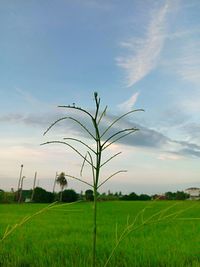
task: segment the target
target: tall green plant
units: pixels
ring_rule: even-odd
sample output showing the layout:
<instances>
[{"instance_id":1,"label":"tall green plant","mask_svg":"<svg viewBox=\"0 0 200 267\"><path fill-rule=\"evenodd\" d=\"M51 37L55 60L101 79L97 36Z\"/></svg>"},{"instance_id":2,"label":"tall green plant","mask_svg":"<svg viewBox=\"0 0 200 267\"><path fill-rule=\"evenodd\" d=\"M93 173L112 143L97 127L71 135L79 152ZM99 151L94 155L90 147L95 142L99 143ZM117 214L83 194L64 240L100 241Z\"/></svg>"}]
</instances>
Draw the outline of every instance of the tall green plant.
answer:
<instances>
[{"instance_id":1,"label":"tall green plant","mask_svg":"<svg viewBox=\"0 0 200 267\"><path fill-rule=\"evenodd\" d=\"M87 127L82 121L70 116L66 116L59 119L52 123L49 128L45 131L44 135L54 126L58 123L65 120L70 120L79 125L83 131L87 132L87 133L96 143L95 150L92 146L77 138L65 138L61 141L49 141L42 144L43 145L56 143L65 145L69 147L77 153L83 160L80 173L81 178L66 174L67 177L75 179L84 183L88 185L93 189L94 195L93 224L93 243L92 266L95 267L96 265L96 248L97 226L97 190L104 184L114 176L118 174L127 171L125 170L119 170L112 174L108 177L103 180L100 179L100 172L103 166L104 166L121 153L121 152L116 153L108 159L102 162L103 158L103 154L107 148L121 139L139 130L139 129L133 127L120 130L106 137L115 124L120 120L126 116L134 112L138 111L142 111L142 109L133 110L126 113L115 119L106 129L101 131L101 123L103 118L106 114L107 106L100 112L100 99L98 96L97 92L94 93L95 106L95 110L94 114L83 108L74 105L76 104L64 106L57 106L63 108L76 110L89 117L93 127L94 133L89 129ZM92 174L92 181L90 184L82 179L82 175L83 169L86 163L90 165ZM74 141L88 149L86 155L83 155L81 151L74 146L70 141Z\"/></svg>"}]
</instances>

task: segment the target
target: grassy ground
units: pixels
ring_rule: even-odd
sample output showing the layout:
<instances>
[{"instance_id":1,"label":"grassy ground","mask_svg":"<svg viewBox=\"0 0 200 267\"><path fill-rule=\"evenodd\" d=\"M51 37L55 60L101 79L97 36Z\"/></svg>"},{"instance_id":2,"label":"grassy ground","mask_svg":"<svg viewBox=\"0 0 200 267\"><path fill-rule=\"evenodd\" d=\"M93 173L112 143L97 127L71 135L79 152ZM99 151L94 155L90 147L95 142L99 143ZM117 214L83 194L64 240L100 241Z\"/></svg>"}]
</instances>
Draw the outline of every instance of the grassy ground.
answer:
<instances>
[{"instance_id":1,"label":"grassy ground","mask_svg":"<svg viewBox=\"0 0 200 267\"><path fill-rule=\"evenodd\" d=\"M195 267L200 266L200 220L194 219L200 217L200 202L187 201L181 202L169 202L165 201L149 202L124 202L117 201L113 202L104 202L98 203L98 236L97 267L103 267L117 241L127 225L131 225L138 213L146 207L145 211L139 215L134 226L139 228L133 232L132 226L126 229L131 231L121 242L109 262L107 266L118 267L177 267ZM2 242L0 242L0 267L7 267L86 267L91 266L92 222L92 203L77 203L69 206L58 206L35 217L25 224L16 230ZM2 236L7 226L16 224L26 216L32 214L46 206L42 204L31 204L11 205L0 205L0 236ZM148 218L152 218L148 225ZM146 225L140 225L146 221ZM153 220L160 221L152 223ZM168 216L174 214L178 216ZM154 214L158 214L152 217L150 217ZM163 213L159 213L162 209ZM177 211L181 211L178 215ZM190 220L188 218L194 218Z\"/></svg>"}]
</instances>

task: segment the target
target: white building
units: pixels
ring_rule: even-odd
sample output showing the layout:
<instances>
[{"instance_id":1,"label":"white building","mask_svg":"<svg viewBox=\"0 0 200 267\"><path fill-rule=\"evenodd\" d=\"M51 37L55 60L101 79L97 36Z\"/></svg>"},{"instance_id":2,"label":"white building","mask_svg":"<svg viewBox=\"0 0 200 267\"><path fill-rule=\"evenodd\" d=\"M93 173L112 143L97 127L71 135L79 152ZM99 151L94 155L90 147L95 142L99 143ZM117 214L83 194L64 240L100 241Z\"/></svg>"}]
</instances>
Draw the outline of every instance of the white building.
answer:
<instances>
[{"instance_id":1,"label":"white building","mask_svg":"<svg viewBox=\"0 0 200 267\"><path fill-rule=\"evenodd\" d=\"M185 191L185 193L189 194L190 196L190 198L188 199L193 200L199 200L200 198L200 188L192 187L191 188L187 188Z\"/></svg>"}]
</instances>

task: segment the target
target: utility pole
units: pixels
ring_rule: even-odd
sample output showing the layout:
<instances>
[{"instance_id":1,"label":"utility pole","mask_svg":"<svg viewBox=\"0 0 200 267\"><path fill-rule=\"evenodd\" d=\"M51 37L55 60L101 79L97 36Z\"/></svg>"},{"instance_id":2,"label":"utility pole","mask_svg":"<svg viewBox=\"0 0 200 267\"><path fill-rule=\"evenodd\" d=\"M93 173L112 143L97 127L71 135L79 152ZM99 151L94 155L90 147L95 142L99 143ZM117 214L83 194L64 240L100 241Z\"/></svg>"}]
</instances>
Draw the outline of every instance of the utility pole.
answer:
<instances>
[{"instance_id":1,"label":"utility pole","mask_svg":"<svg viewBox=\"0 0 200 267\"><path fill-rule=\"evenodd\" d=\"M55 189L57 177L58 177L58 173L56 171L56 173L53 186L53 193L55 193Z\"/></svg>"},{"instance_id":2,"label":"utility pole","mask_svg":"<svg viewBox=\"0 0 200 267\"><path fill-rule=\"evenodd\" d=\"M20 189L20 186L22 177L23 165L24 164L21 164L20 171L19 179L18 182L17 195L17 199L18 203L19 201L20 191L19 193Z\"/></svg>"},{"instance_id":3,"label":"utility pole","mask_svg":"<svg viewBox=\"0 0 200 267\"><path fill-rule=\"evenodd\" d=\"M31 203L33 200L34 194L36 182L37 174L37 172L35 172L34 180L33 185L32 193L31 198Z\"/></svg>"},{"instance_id":4,"label":"utility pole","mask_svg":"<svg viewBox=\"0 0 200 267\"><path fill-rule=\"evenodd\" d=\"M22 198L23 184L23 180L27 177L23 176L21 179L20 193L18 203L21 203Z\"/></svg>"}]
</instances>

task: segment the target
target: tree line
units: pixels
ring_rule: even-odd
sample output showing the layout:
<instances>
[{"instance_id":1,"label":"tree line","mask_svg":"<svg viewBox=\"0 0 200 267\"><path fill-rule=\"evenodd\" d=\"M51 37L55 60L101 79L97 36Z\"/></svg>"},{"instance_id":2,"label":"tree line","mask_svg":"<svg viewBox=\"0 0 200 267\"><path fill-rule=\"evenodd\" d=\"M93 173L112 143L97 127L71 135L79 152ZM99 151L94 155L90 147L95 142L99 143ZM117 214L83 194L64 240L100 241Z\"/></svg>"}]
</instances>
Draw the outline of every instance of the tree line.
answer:
<instances>
[{"instance_id":1,"label":"tree line","mask_svg":"<svg viewBox=\"0 0 200 267\"><path fill-rule=\"evenodd\" d=\"M33 195L33 189L20 191L21 195L21 202L44 203L51 203L56 201L63 202L74 202L79 200L88 201L93 201L94 197L93 190L89 189L84 192L77 193L74 189L68 189L62 190L58 193L54 192L50 192L40 187L35 187ZM137 194L133 192L124 195L120 192L111 193L110 190L106 193L98 193L97 195L98 201L112 201L116 200L133 201L137 201L160 200L184 200L189 198L189 195L182 191L172 192L166 192L165 194L159 195ZM0 189L0 203L13 203L18 202L19 191L14 192L13 190L10 192L6 192Z\"/></svg>"}]
</instances>

